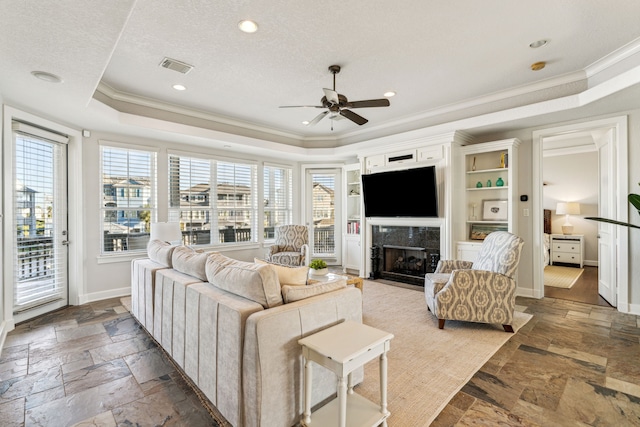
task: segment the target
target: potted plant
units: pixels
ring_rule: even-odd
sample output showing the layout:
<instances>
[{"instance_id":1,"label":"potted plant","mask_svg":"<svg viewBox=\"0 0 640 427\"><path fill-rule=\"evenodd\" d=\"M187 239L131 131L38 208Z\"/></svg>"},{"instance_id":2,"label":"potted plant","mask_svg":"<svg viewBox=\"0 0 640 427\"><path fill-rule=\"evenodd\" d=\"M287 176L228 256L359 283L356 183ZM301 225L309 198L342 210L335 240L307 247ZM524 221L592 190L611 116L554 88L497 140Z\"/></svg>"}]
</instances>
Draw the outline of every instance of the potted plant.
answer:
<instances>
[{"instance_id":1,"label":"potted plant","mask_svg":"<svg viewBox=\"0 0 640 427\"><path fill-rule=\"evenodd\" d=\"M585 219L608 223L618 225L625 226L631 228L636 228L640 229L640 226L629 223L619 221L606 218L596 217L585 217ZM638 212L640 215L640 195L632 193L628 195L628 201Z\"/></svg>"},{"instance_id":2,"label":"potted plant","mask_svg":"<svg viewBox=\"0 0 640 427\"><path fill-rule=\"evenodd\" d=\"M315 259L310 262L309 266L311 270L311 274L313 275L320 276L325 275L329 272L328 271L327 265L325 261L321 259Z\"/></svg>"}]
</instances>

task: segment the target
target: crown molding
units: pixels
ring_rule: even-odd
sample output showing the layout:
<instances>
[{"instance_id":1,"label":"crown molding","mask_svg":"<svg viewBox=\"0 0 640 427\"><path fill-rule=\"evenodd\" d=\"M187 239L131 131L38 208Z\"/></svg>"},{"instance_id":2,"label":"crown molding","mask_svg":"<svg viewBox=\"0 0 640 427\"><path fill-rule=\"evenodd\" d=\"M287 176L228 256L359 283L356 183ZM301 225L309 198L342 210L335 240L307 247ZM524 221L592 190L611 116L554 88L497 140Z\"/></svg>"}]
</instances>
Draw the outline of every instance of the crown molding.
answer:
<instances>
[{"instance_id":1,"label":"crown molding","mask_svg":"<svg viewBox=\"0 0 640 427\"><path fill-rule=\"evenodd\" d=\"M625 45L609 54L585 68L586 78L590 78L603 71L614 66L618 63L635 55L640 53L640 38L638 38Z\"/></svg>"}]
</instances>

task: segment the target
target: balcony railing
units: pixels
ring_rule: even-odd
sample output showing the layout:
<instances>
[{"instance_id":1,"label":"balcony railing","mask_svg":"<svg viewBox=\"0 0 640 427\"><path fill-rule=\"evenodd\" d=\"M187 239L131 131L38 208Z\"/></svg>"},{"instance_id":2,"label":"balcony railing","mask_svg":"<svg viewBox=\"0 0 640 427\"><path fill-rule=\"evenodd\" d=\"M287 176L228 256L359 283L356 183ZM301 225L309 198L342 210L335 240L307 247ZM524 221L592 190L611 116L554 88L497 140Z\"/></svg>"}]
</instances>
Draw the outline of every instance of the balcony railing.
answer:
<instances>
[{"instance_id":1,"label":"balcony railing","mask_svg":"<svg viewBox=\"0 0 640 427\"><path fill-rule=\"evenodd\" d=\"M53 237L35 237L31 238L21 237L17 237L17 280L21 281L38 278L44 278L52 276L54 273L52 269L53 249Z\"/></svg>"}]
</instances>

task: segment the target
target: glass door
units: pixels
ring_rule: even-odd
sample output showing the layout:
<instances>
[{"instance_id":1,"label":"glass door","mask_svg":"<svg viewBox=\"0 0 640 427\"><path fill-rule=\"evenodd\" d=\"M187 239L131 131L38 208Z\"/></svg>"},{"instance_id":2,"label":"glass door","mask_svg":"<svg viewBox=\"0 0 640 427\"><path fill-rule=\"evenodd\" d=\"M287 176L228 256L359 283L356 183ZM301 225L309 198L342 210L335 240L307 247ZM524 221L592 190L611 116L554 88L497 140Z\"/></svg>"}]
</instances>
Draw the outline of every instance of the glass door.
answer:
<instances>
[{"instance_id":1,"label":"glass door","mask_svg":"<svg viewBox=\"0 0 640 427\"><path fill-rule=\"evenodd\" d=\"M340 238L341 234L340 225L340 209L336 209L336 201L340 199L341 170L335 169L328 170L308 170L306 179L307 209L307 223L310 230L310 243L311 259L318 258L324 259L330 264L337 264L341 258Z\"/></svg>"},{"instance_id":2,"label":"glass door","mask_svg":"<svg viewBox=\"0 0 640 427\"><path fill-rule=\"evenodd\" d=\"M14 321L19 322L66 305L68 301L67 198L67 144L23 132L19 125L14 125L13 140L13 206L12 219L14 232L12 241L13 265L12 272ZM54 139L67 139L52 133Z\"/></svg>"}]
</instances>

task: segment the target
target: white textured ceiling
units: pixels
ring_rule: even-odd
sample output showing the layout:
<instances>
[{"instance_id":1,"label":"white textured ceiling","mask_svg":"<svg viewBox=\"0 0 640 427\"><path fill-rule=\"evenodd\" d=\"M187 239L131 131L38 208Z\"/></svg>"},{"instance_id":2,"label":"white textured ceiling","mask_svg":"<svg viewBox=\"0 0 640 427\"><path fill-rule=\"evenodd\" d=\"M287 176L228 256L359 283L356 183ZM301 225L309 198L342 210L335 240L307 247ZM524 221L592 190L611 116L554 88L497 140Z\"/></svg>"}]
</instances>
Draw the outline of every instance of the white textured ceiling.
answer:
<instances>
[{"instance_id":1,"label":"white textured ceiling","mask_svg":"<svg viewBox=\"0 0 640 427\"><path fill-rule=\"evenodd\" d=\"M167 111L200 118L212 129L294 144L357 142L394 132L434 125L584 92L599 78L588 73L637 42L640 37L640 2L636 0L551 0L525 1L501 0L467 0L428 2L423 0L389 1L192 0L188 1L152 0L63 0L55 2L0 0L0 93L6 102L81 126L98 128L108 123L97 116L94 97L120 111L175 120ZM389 89L397 92L389 107L354 110L370 122L360 127L347 120L335 121L333 131L327 118L311 128L301 124L322 111L314 109L279 109L280 105L319 105L323 87L332 87L332 77L326 68L334 63L343 67L337 78L337 91L352 100L379 98ZM195 68L186 76L158 66L165 56L192 64ZM37 80L29 74L36 69L60 75L65 83L55 85ZM248 35L239 31L236 23L246 18L258 21L259 31ZM547 68L533 73L528 67L536 61L547 61ZM542 38L550 40L547 46L531 50L529 43ZM178 93L171 86L179 82L188 88Z\"/></svg>"}]
</instances>

